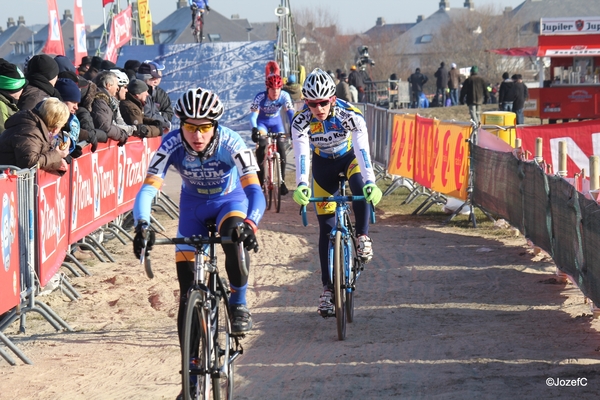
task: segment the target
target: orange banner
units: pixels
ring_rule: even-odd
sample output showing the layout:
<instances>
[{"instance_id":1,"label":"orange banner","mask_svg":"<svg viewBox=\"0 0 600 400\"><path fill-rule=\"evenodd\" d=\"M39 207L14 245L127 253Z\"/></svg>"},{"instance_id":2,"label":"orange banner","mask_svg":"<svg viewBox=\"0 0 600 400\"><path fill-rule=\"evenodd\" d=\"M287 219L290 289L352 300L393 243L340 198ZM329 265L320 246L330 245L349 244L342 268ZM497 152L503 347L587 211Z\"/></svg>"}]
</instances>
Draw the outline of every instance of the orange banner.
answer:
<instances>
[{"instance_id":1,"label":"orange banner","mask_svg":"<svg viewBox=\"0 0 600 400\"><path fill-rule=\"evenodd\" d=\"M432 185L433 164L432 161L434 125L434 120L416 115L415 149L415 162L414 181L417 183L430 189Z\"/></svg>"},{"instance_id":2,"label":"orange banner","mask_svg":"<svg viewBox=\"0 0 600 400\"><path fill-rule=\"evenodd\" d=\"M430 188L435 191L453 197L465 200L467 197L468 175L468 142L464 141L469 137L471 127L467 125L458 125L450 123L446 123L434 120L435 133L433 135L431 159L430 165L431 177L431 184Z\"/></svg>"},{"instance_id":3,"label":"orange banner","mask_svg":"<svg viewBox=\"0 0 600 400\"><path fill-rule=\"evenodd\" d=\"M413 180L414 170L414 149L415 115L409 114L398 114L393 117L392 143L391 144L388 171L390 174L397 175Z\"/></svg>"}]
</instances>

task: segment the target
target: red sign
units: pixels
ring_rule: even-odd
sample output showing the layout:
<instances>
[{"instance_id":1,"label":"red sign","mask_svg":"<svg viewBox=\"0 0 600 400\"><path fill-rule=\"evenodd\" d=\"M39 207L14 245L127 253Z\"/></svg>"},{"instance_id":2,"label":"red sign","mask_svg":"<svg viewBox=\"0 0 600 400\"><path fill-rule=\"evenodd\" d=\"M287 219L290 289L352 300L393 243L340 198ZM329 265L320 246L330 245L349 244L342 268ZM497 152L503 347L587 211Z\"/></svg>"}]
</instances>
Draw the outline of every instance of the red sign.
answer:
<instances>
[{"instance_id":1,"label":"red sign","mask_svg":"<svg viewBox=\"0 0 600 400\"><path fill-rule=\"evenodd\" d=\"M559 164L559 142L563 141L567 142L567 176L572 177L581 170L585 168L587 175L589 175L589 156L596 154L600 154L600 121L583 121L570 123L523 127L517 126L517 137L521 138L523 149L535 156L536 142L536 138L540 137L543 141L542 156L546 163L552 165L554 173L558 172Z\"/></svg>"},{"instance_id":2,"label":"red sign","mask_svg":"<svg viewBox=\"0 0 600 400\"><path fill-rule=\"evenodd\" d=\"M428 188L432 188L432 172L433 165L432 165L434 133L434 120L416 115L415 155L414 181L419 184Z\"/></svg>"},{"instance_id":3,"label":"red sign","mask_svg":"<svg viewBox=\"0 0 600 400\"><path fill-rule=\"evenodd\" d=\"M18 230L19 225L17 205L19 200L17 189L17 178L4 175L0 177L0 199L2 206L2 224L0 233L2 248L2 259L0 263L0 315L19 304L20 300L20 271L19 267L20 261L20 254Z\"/></svg>"},{"instance_id":4,"label":"red sign","mask_svg":"<svg viewBox=\"0 0 600 400\"><path fill-rule=\"evenodd\" d=\"M69 194L70 185L68 171L62 178L39 169L37 173L38 197L37 233L38 247L38 273L41 286L45 286L49 280L59 269L64 260L69 244L69 217L68 210L70 209Z\"/></svg>"},{"instance_id":5,"label":"red sign","mask_svg":"<svg viewBox=\"0 0 600 400\"><path fill-rule=\"evenodd\" d=\"M131 40L132 36L131 29L131 15L132 17L131 5L125 9L125 10L113 17L111 25L111 30L104 59L114 62L113 63L117 61L118 53L117 55L118 49Z\"/></svg>"},{"instance_id":6,"label":"red sign","mask_svg":"<svg viewBox=\"0 0 600 400\"><path fill-rule=\"evenodd\" d=\"M86 31L83 13L82 4L82 0L75 0L74 9L74 62L73 62L75 66L80 66L82 58L88 55L87 49L86 36Z\"/></svg>"},{"instance_id":7,"label":"red sign","mask_svg":"<svg viewBox=\"0 0 600 400\"><path fill-rule=\"evenodd\" d=\"M525 104L524 115L532 117L537 117L543 119L595 119L600 118L600 86L595 85L564 86L556 85L558 86L547 88L533 88L529 90L529 98Z\"/></svg>"}]
</instances>

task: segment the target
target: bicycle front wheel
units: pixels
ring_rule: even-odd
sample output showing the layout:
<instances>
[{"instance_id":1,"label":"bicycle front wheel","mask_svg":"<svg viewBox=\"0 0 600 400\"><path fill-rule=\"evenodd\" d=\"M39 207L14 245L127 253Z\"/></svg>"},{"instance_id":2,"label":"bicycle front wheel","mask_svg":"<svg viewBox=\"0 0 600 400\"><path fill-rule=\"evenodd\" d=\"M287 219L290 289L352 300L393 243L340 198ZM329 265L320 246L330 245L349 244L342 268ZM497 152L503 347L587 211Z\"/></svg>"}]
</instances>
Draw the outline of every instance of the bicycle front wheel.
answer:
<instances>
[{"instance_id":1,"label":"bicycle front wheel","mask_svg":"<svg viewBox=\"0 0 600 400\"><path fill-rule=\"evenodd\" d=\"M279 213L281 206L281 182L282 178L280 157L279 153L274 153L273 170L273 194L276 212Z\"/></svg>"},{"instance_id":2,"label":"bicycle front wheel","mask_svg":"<svg viewBox=\"0 0 600 400\"><path fill-rule=\"evenodd\" d=\"M217 276L217 294L218 298L217 311L214 316L212 326L216 328L214 335L215 351L216 358L215 363L215 367L219 372L218 376L213 376L213 396L214 400L229 400L233 399L234 380L234 364L230 362L232 354L231 331L231 327L228 309L229 308L226 286L222 279Z\"/></svg>"},{"instance_id":3,"label":"bicycle front wheel","mask_svg":"<svg viewBox=\"0 0 600 400\"><path fill-rule=\"evenodd\" d=\"M193 289L189 295L186 305L184 330L182 340L182 378L183 396L185 400L198 399L208 400L210 393L210 365L211 343L208 331L206 314L203 308L204 293Z\"/></svg>"},{"instance_id":4,"label":"bicycle front wheel","mask_svg":"<svg viewBox=\"0 0 600 400\"><path fill-rule=\"evenodd\" d=\"M271 208L273 196L273 173L272 162L269 158L265 158L264 167L263 169L264 173L264 180L263 185L267 206L267 210L270 210Z\"/></svg>"},{"instance_id":5,"label":"bicycle front wheel","mask_svg":"<svg viewBox=\"0 0 600 400\"><path fill-rule=\"evenodd\" d=\"M333 258L334 256L334 266L333 271L334 279L335 315L336 315L338 339L343 340L345 339L346 327L345 304L345 298L346 292L344 286L345 286L344 259L344 253L342 237L342 233L338 230L335 235Z\"/></svg>"}]
</instances>

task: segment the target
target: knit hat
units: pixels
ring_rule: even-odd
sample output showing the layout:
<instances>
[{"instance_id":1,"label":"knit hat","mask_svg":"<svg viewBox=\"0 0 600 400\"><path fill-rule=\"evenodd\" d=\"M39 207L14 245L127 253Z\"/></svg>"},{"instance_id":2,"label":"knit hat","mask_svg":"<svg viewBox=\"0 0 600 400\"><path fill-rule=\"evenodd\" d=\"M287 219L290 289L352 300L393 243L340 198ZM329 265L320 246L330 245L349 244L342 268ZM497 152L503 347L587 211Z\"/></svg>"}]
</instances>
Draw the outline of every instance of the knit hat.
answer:
<instances>
[{"instance_id":1,"label":"knit hat","mask_svg":"<svg viewBox=\"0 0 600 400\"><path fill-rule=\"evenodd\" d=\"M132 59L125 61L124 68L127 69L132 70L137 72L138 69L141 64L141 62L137 60Z\"/></svg>"},{"instance_id":2,"label":"knit hat","mask_svg":"<svg viewBox=\"0 0 600 400\"><path fill-rule=\"evenodd\" d=\"M161 76L158 71L156 65L153 63L142 63L138 69L138 75L150 75L150 77L140 79L148 79L151 77L156 78L160 78Z\"/></svg>"},{"instance_id":3,"label":"knit hat","mask_svg":"<svg viewBox=\"0 0 600 400\"><path fill-rule=\"evenodd\" d=\"M509 78L509 74L508 72L504 72L502 76L503 79L505 80Z\"/></svg>"},{"instance_id":4,"label":"knit hat","mask_svg":"<svg viewBox=\"0 0 600 400\"><path fill-rule=\"evenodd\" d=\"M0 90L3 90L9 93L14 93L19 91L25 86L27 82L23 74L19 68L15 65L4 60L0 58Z\"/></svg>"},{"instance_id":5,"label":"knit hat","mask_svg":"<svg viewBox=\"0 0 600 400\"><path fill-rule=\"evenodd\" d=\"M295 75L294 74L290 74L292 75L289 75L288 79L288 83L292 84L296 83L297 80Z\"/></svg>"},{"instance_id":6,"label":"knit hat","mask_svg":"<svg viewBox=\"0 0 600 400\"><path fill-rule=\"evenodd\" d=\"M62 55L57 55L54 59L58 65L59 69L59 72L68 71L70 71L75 72L76 70L74 66L68 58Z\"/></svg>"},{"instance_id":7,"label":"knit hat","mask_svg":"<svg viewBox=\"0 0 600 400\"><path fill-rule=\"evenodd\" d=\"M72 80L76 83L78 83L78 76L75 72L69 71L62 71L58 74L58 77L59 79L63 78L67 78Z\"/></svg>"},{"instance_id":8,"label":"knit hat","mask_svg":"<svg viewBox=\"0 0 600 400\"><path fill-rule=\"evenodd\" d=\"M473 74L477 74L478 72L478 67L476 66L472 66L470 71L472 75Z\"/></svg>"},{"instance_id":9,"label":"knit hat","mask_svg":"<svg viewBox=\"0 0 600 400\"><path fill-rule=\"evenodd\" d=\"M143 93L149 90L149 87L143 80L135 79L131 81L130 82L127 88L128 88L128 92L134 95Z\"/></svg>"},{"instance_id":10,"label":"knit hat","mask_svg":"<svg viewBox=\"0 0 600 400\"><path fill-rule=\"evenodd\" d=\"M58 76L59 68L57 62L51 57L45 54L39 54L32 57L29 61L27 65L27 76L38 74L43 76L50 81Z\"/></svg>"},{"instance_id":11,"label":"knit hat","mask_svg":"<svg viewBox=\"0 0 600 400\"><path fill-rule=\"evenodd\" d=\"M55 87L61 95L63 101L68 101L78 103L81 101L81 92L78 86L75 82L70 79L66 78L59 78L56 83Z\"/></svg>"}]
</instances>

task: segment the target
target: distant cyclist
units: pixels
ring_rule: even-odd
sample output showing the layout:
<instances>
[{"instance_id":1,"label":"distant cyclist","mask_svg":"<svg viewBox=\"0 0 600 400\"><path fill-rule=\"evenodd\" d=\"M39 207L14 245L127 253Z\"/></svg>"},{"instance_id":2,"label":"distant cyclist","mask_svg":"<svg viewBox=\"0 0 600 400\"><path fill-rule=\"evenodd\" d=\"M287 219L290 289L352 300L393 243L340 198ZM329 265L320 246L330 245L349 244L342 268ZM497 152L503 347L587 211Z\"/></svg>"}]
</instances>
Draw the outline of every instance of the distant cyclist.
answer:
<instances>
[{"instance_id":1,"label":"distant cyclist","mask_svg":"<svg viewBox=\"0 0 600 400\"><path fill-rule=\"evenodd\" d=\"M187 237L195 235L208 236L207 221L214 220L221 236L230 236L238 242L243 242L246 250L258 248L255 233L265 209L265 199L261 191L256 173L258 169L253 151L247 147L240 135L218 123L224 112L223 104L215 92L198 87L184 92L175 104L174 111L181 123L181 127L164 136L161 145L150 162L145 180L136 198L133 210L135 222L134 254L139 259L143 246L142 227L149 222L153 200L171 166L181 175L180 214L177 237ZM238 257L238 247L234 244L222 244L225 255L225 266L231 290L230 305L232 335L242 334L252 329L252 319L246 304L246 291L249 278L241 273ZM181 339L188 290L193 281L194 246L178 245L176 249L176 265L180 291L180 300L178 318L178 332ZM239 238L235 230L238 223L243 223L243 231ZM146 248L148 252L154 243L151 238Z\"/></svg>"},{"instance_id":2,"label":"distant cyclist","mask_svg":"<svg viewBox=\"0 0 600 400\"><path fill-rule=\"evenodd\" d=\"M204 13L206 9L206 11L210 11L210 8L208 4L208 0L188 0L188 3L192 11L192 19L191 28L195 28L195 23L197 12Z\"/></svg>"},{"instance_id":3,"label":"distant cyclist","mask_svg":"<svg viewBox=\"0 0 600 400\"><path fill-rule=\"evenodd\" d=\"M336 86L330 75L317 67L305 80L302 90L306 105L294 116L291 129L296 167L296 181L298 185L293 195L294 201L301 205L307 205L311 196L309 185L309 176L312 171L314 195L318 197L327 197L334 194L339 188L338 174L343 172L346 176L352 193L356 195L363 193L367 201L375 205L381 200L382 193L375 183L375 176L370 157L368 134L364 117L358 109L345 101L335 98ZM316 203L319 226L319 255L321 267L323 289L318 310L319 314L324 317L333 316L332 290L333 286L329 276L328 257L329 235L335 223L335 202ZM354 201L352 205L356 220L355 226L359 245L356 253L365 263L373 257L372 242L368 235L369 221L368 204L364 201Z\"/></svg>"},{"instance_id":4,"label":"distant cyclist","mask_svg":"<svg viewBox=\"0 0 600 400\"><path fill-rule=\"evenodd\" d=\"M282 91L283 83L281 76L277 74L271 74L267 76L265 83L267 90L256 95L251 105L250 119L252 127L252 141L259 144L256 150L256 155L260 170L258 174L261 185L262 185L264 178L263 164L267 142L267 139L261 136L268 132L277 133L285 133L283 122L280 113L281 108L285 106L289 121L292 121L295 112L293 103L288 92ZM287 140L284 136L277 139L277 147L278 151L281 156L281 163L282 183L280 189L282 195L289 193L285 183Z\"/></svg>"}]
</instances>

